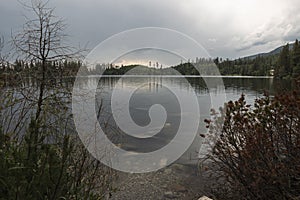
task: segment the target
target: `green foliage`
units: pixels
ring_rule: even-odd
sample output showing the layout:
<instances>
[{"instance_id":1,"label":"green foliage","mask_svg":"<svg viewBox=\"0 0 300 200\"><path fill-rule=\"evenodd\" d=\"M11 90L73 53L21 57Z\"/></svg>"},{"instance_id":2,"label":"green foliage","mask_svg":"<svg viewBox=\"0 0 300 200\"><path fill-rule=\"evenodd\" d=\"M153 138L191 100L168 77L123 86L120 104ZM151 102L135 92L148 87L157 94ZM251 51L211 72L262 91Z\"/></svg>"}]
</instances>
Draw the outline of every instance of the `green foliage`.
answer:
<instances>
[{"instance_id":1,"label":"green foliage","mask_svg":"<svg viewBox=\"0 0 300 200\"><path fill-rule=\"evenodd\" d=\"M193 64L189 63L184 63L173 67L173 69L177 70L177 71L183 75L199 75L199 73L196 68L195 68Z\"/></svg>"},{"instance_id":2,"label":"green foliage","mask_svg":"<svg viewBox=\"0 0 300 200\"><path fill-rule=\"evenodd\" d=\"M81 142L74 130L67 108L68 102L65 98L68 97L51 88L51 96L45 99L39 119L33 118L34 112L25 116L20 114L28 109L31 110L32 108L20 103L26 100L20 98L17 94L18 88L14 88L12 91L5 88L1 88L0 103L0 199L100 199L111 190L111 181L114 176L113 172L107 167L101 164L91 156ZM25 119L28 115L32 117L29 121ZM13 114L17 107L18 113ZM11 128L7 129L9 123ZM63 92L66 93L66 87ZM5 126L2 130L2 125Z\"/></svg>"},{"instance_id":3,"label":"green foliage","mask_svg":"<svg viewBox=\"0 0 300 200\"><path fill-rule=\"evenodd\" d=\"M51 144L37 143L34 142L31 137L36 135L36 122L32 120L29 126L28 132L26 134L24 143L20 144L16 141L1 133L1 167L0 171L1 183L1 190L0 197L3 199L57 199L64 196L68 193L68 184L65 161L70 154L69 138L66 136L61 150L58 145Z\"/></svg>"},{"instance_id":4,"label":"green foliage","mask_svg":"<svg viewBox=\"0 0 300 200\"><path fill-rule=\"evenodd\" d=\"M21 143L13 139L8 135L1 132L0 137L0 199L98 199L102 197L109 188L109 180L108 176L111 174L107 168L103 168L98 161L89 158L90 156L86 150L79 145L76 145L76 140L72 140L72 136L67 135L63 136L61 142L55 143L46 143L43 138L37 138L36 135L41 135L35 131L40 127L34 120L31 120L28 130L25 136L25 140ZM98 180L100 174L106 180ZM92 189L98 187L98 191ZM84 157L76 157L78 156L86 156Z\"/></svg>"},{"instance_id":5,"label":"green foliage","mask_svg":"<svg viewBox=\"0 0 300 200\"><path fill-rule=\"evenodd\" d=\"M126 66L122 66L119 68L113 67L111 66L104 71L103 75L123 75L127 73L129 71L135 68L135 67L139 67L139 69L135 71L137 72L135 73L141 74L145 74L149 73L150 70L151 69L144 66L136 65L130 65ZM93 71L90 72L92 73L96 73L96 75L98 70L97 68Z\"/></svg>"},{"instance_id":6,"label":"green foliage","mask_svg":"<svg viewBox=\"0 0 300 200\"><path fill-rule=\"evenodd\" d=\"M293 49L292 47L291 49L288 43L282 50L279 56L278 62L278 66L275 70L275 77L280 78L296 78L300 76L300 48L298 40L297 39L293 45Z\"/></svg>"},{"instance_id":7,"label":"green foliage","mask_svg":"<svg viewBox=\"0 0 300 200\"><path fill-rule=\"evenodd\" d=\"M283 49L280 55L278 63L278 76L281 77L285 77L287 76L292 72L290 64L290 59L289 44L287 44Z\"/></svg>"},{"instance_id":8,"label":"green foliage","mask_svg":"<svg viewBox=\"0 0 300 200\"><path fill-rule=\"evenodd\" d=\"M300 47L299 42L297 39L296 42L295 42L292 54L292 64L293 68L291 72L292 72L292 76L295 78L297 78L300 74Z\"/></svg>"},{"instance_id":9,"label":"green foliage","mask_svg":"<svg viewBox=\"0 0 300 200\"><path fill-rule=\"evenodd\" d=\"M221 74L224 75L232 75L253 76L269 76L270 74L270 69L271 71L274 67L276 63L277 59L277 57L273 55L268 55L270 56L258 56L254 58L241 58L234 60L230 60L228 59L216 65L220 68L219 69Z\"/></svg>"}]
</instances>

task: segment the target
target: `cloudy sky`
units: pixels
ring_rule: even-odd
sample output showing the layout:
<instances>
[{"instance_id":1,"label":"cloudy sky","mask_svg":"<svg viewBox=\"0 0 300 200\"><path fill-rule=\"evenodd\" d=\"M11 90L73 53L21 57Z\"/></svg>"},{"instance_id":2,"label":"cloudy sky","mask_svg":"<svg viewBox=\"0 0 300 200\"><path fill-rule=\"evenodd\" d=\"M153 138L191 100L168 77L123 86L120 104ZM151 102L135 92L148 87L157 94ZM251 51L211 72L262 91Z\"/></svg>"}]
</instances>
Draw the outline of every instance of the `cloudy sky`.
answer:
<instances>
[{"instance_id":1,"label":"cloudy sky","mask_svg":"<svg viewBox=\"0 0 300 200\"><path fill-rule=\"evenodd\" d=\"M68 33L71 35L72 41L75 45L88 43L90 50L99 43L112 35L128 29L153 26L173 29L189 35L197 41L214 57L218 56L223 57L236 58L260 52L267 52L287 42L293 41L300 36L300 0L189 0L185 1L179 0L50 0L50 5L56 7L56 14L64 18L68 24ZM27 14L17 0L0 0L1 4L0 9L0 32L8 42L10 38L10 33L18 30L24 21L23 14Z\"/></svg>"}]
</instances>

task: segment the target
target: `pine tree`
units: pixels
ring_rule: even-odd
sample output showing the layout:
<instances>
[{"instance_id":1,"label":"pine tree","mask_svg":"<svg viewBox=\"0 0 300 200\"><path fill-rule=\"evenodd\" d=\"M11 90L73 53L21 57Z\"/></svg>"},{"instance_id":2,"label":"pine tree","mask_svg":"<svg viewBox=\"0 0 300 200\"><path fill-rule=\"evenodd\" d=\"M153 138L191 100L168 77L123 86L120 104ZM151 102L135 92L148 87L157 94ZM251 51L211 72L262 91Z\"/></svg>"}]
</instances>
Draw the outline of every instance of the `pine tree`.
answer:
<instances>
[{"instance_id":1,"label":"pine tree","mask_svg":"<svg viewBox=\"0 0 300 200\"><path fill-rule=\"evenodd\" d=\"M282 50L279 57L278 63L278 67L275 72L275 76L279 78L287 77L287 76L291 75L290 57L289 46L289 44L287 44Z\"/></svg>"},{"instance_id":2,"label":"pine tree","mask_svg":"<svg viewBox=\"0 0 300 200\"><path fill-rule=\"evenodd\" d=\"M300 49L299 42L297 39L296 41L293 48L292 61L292 73L293 77L298 77L300 74Z\"/></svg>"}]
</instances>

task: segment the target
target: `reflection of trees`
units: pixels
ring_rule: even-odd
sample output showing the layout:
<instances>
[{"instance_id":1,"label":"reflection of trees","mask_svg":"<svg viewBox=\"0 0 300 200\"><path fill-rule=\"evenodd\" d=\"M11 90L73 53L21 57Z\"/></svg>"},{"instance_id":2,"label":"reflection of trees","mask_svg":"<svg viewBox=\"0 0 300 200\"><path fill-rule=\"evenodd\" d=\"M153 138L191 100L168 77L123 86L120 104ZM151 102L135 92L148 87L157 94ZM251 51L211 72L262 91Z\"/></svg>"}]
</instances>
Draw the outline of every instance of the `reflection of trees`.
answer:
<instances>
[{"instance_id":1,"label":"reflection of trees","mask_svg":"<svg viewBox=\"0 0 300 200\"><path fill-rule=\"evenodd\" d=\"M222 90L220 82L216 82L214 77L205 77L206 82L203 77L175 77L153 76L146 77L140 76L132 77L123 77L102 77L99 82L99 86L104 86L110 88L114 87L119 80L122 86L122 87L139 85L148 84L149 88L149 91L154 91L155 88L160 87L165 84L177 85L179 88L187 90L194 89L198 93L208 92L207 84L208 82L210 86L214 86L211 89L217 92ZM224 83L225 89L231 89L241 91L253 91L253 93L264 93L265 91L274 94L279 92L283 90L291 90L292 86L292 82L288 80L282 80L266 78L241 78L223 77L222 79ZM186 82L179 80L183 78L189 82L190 86L185 83ZM87 78L89 82L93 82L93 77ZM83 84L86 84L86 81L83 81ZM96 84L95 82L91 84Z\"/></svg>"}]
</instances>

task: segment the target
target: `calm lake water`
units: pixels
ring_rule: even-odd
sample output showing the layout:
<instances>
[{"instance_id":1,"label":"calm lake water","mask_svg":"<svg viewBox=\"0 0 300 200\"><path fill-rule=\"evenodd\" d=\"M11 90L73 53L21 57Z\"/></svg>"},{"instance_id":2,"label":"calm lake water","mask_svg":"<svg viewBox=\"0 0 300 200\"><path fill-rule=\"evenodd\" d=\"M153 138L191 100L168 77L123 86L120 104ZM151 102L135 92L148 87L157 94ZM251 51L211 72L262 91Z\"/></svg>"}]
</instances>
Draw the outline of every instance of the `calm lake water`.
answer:
<instances>
[{"instance_id":1,"label":"calm lake water","mask_svg":"<svg viewBox=\"0 0 300 200\"><path fill-rule=\"evenodd\" d=\"M130 76L124 77L112 76L102 77L98 83L97 78L92 76L87 78L82 78L82 84L94 84L98 84L98 91L96 96L97 102L97 110L101 107L99 121L102 127L104 127L107 136L114 143L125 150L131 152L149 152L157 150L165 146L175 137L182 119L193 121L193 110L189 113L183 113L180 107L180 103L188 104L189 96L196 95L200 110L200 118L198 131L193 143L188 150L177 162L186 164L195 163L197 159L203 150L202 139L199 135L201 133L206 133L207 129L205 128L204 119L210 118L210 109L213 108L217 109L225 103L224 99L218 97L219 93L225 93L226 97L226 101L232 100L236 100L243 94L245 94L246 100L249 104L253 104L257 97L262 97L265 91L271 95L284 90L288 90L292 86L287 82L280 81L267 77L222 77L225 88L223 91L222 86L217 84L209 89L201 77L194 77L154 76ZM153 105L158 104L165 108L167 115L166 121L160 131L153 135L153 132L158 131L152 128L137 132L143 138L130 136L120 129L114 119L111 105L111 100L113 91L117 91L121 94L125 95L134 90L129 101L129 107L120 103L117 106L120 111L128 109L132 120L137 125L141 127L146 127L151 121L149 114L149 110ZM170 90L174 89L186 98L185 102L179 102L175 94ZM212 95L218 98L216 102L212 106ZM207 80L214 82L215 77L208 77ZM191 133L186 131L187 135Z\"/></svg>"},{"instance_id":2,"label":"calm lake water","mask_svg":"<svg viewBox=\"0 0 300 200\"><path fill-rule=\"evenodd\" d=\"M117 146L129 152L143 152L141 153L152 152L162 148L168 144L174 139L180 127L182 128L186 137L194 137L193 142L189 149L180 158L177 162L185 164L191 164L195 163L200 155L205 153L205 146L200 135L207 132L205 126L204 119L209 119L211 107L217 110L226 102L230 100L238 100L241 94L245 94L246 100L249 104L253 104L258 97L262 97L265 92L268 92L271 96L285 90L289 91L292 87L290 81L277 80L269 77L221 77L223 84L214 80L221 79L214 77L206 77L206 82L200 77L158 76L103 76L99 81L99 77L94 76L80 78L80 84L87 86L97 86L96 101L96 112L101 107L98 118L99 123L109 139ZM154 118L158 123L150 128L147 126L152 123L151 116L151 110L154 105L160 105L165 111L166 117L165 119L159 115ZM198 105L198 110L194 109L190 103L194 96ZM198 125L195 138L190 126L196 123ZM118 92L120 96L116 99L112 101L112 96L113 92ZM68 88L72 87L73 79L68 79L66 82ZM114 117L118 117L124 123L121 128ZM200 112L200 118L196 118L195 114L197 110ZM131 114L126 117L121 115L127 111ZM180 146L185 138L176 141ZM181 105L184 105L191 109L183 110ZM8 125L7 130L14 127L13 124ZM124 102L129 94L128 105ZM114 102L114 112L112 112L112 102ZM176 94L182 97L180 101L177 97ZM208 89L207 82L212 83ZM189 123L180 123L184 120ZM130 123L134 123L133 129ZM34 82L29 84L34 86ZM162 126L158 125L161 121ZM119 117L116 113L120 113Z\"/></svg>"}]
</instances>

